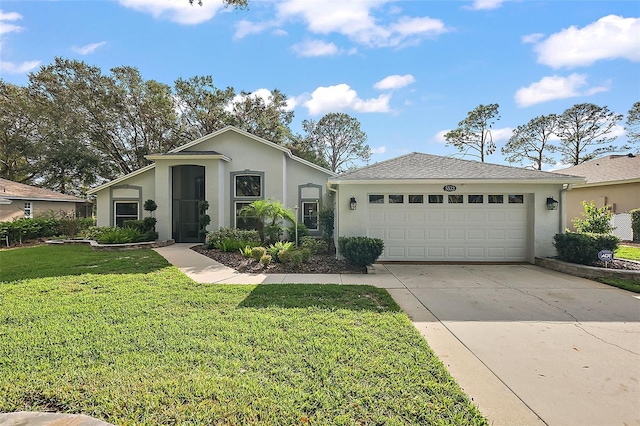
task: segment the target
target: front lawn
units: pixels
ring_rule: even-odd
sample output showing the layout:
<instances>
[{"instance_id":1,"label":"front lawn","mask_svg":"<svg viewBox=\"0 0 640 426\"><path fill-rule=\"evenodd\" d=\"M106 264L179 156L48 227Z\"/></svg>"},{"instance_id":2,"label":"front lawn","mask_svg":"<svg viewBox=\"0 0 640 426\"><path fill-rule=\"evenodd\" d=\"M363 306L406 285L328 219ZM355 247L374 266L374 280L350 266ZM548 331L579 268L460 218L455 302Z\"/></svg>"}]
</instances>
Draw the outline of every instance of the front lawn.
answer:
<instances>
[{"instance_id":1,"label":"front lawn","mask_svg":"<svg viewBox=\"0 0 640 426\"><path fill-rule=\"evenodd\" d=\"M632 260L636 261L640 261L640 247L632 246L620 245L618 249L614 253L615 258L622 259Z\"/></svg>"},{"instance_id":2,"label":"front lawn","mask_svg":"<svg viewBox=\"0 0 640 426\"><path fill-rule=\"evenodd\" d=\"M88 247L71 246L72 251L56 252L64 247L46 248L47 258L30 248L0 252L0 263L4 282L0 282L0 413L27 410L85 413L118 425L148 424L291 425L424 425L428 424L481 425L488 424L442 366L407 317L384 290L366 286L308 285L197 285L174 267L162 266L163 259L153 251L122 252L104 264L124 273L108 273L96 257L86 273L80 274L75 260L87 255ZM40 263L49 264L53 254L57 265L32 278ZM21 277L19 265L25 265L25 280ZM96 252L108 258L114 253Z\"/></svg>"}]
</instances>

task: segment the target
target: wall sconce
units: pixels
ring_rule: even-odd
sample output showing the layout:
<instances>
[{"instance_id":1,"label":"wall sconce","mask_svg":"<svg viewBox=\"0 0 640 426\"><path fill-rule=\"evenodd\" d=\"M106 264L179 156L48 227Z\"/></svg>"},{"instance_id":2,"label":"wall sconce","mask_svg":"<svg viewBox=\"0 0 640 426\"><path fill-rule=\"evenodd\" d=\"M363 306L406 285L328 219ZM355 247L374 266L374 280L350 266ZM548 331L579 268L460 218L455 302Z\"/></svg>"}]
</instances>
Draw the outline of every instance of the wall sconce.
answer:
<instances>
[{"instance_id":1,"label":"wall sconce","mask_svg":"<svg viewBox=\"0 0 640 426\"><path fill-rule=\"evenodd\" d=\"M557 210L558 208L559 202L551 197L548 197L546 201L547 209L550 210Z\"/></svg>"},{"instance_id":2,"label":"wall sconce","mask_svg":"<svg viewBox=\"0 0 640 426\"><path fill-rule=\"evenodd\" d=\"M350 210L356 210L357 206L357 202L355 198L356 197L351 197L350 202Z\"/></svg>"}]
</instances>

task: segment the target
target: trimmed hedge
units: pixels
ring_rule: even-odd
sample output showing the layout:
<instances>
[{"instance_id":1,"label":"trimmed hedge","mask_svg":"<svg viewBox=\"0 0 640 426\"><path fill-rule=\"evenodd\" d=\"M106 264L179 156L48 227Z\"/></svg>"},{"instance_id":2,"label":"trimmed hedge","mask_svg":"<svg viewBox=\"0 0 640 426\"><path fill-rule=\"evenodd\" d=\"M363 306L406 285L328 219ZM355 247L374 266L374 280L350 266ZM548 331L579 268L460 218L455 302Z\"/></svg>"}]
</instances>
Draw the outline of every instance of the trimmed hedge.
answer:
<instances>
[{"instance_id":1,"label":"trimmed hedge","mask_svg":"<svg viewBox=\"0 0 640 426\"><path fill-rule=\"evenodd\" d=\"M559 260L567 262L588 265L594 265L598 260L598 253L602 250L609 250L614 251L618 248L619 240L618 236L601 234L568 232L563 234L555 234L553 243L557 250Z\"/></svg>"},{"instance_id":2,"label":"trimmed hedge","mask_svg":"<svg viewBox=\"0 0 640 426\"><path fill-rule=\"evenodd\" d=\"M206 248L213 248L217 246L215 245L222 242L225 240L231 240L242 241L246 243L250 243L252 242L259 243L260 240L258 232L254 230L243 230L235 228L228 228L222 227L217 230L208 233L204 244Z\"/></svg>"},{"instance_id":3,"label":"trimmed hedge","mask_svg":"<svg viewBox=\"0 0 640 426\"><path fill-rule=\"evenodd\" d=\"M384 242L380 239L360 236L358 237L339 237L338 242L340 254L345 257L348 263L358 266L366 266L374 263L382 253L384 248Z\"/></svg>"},{"instance_id":4,"label":"trimmed hedge","mask_svg":"<svg viewBox=\"0 0 640 426\"><path fill-rule=\"evenodd\" d=\"M633 233L633 238L632 236L633 241L640 241L640 209L635 209L630 211L631 217L631 225Z\"/></svg>"},{"instance_id":5,"label":"trimmed hedge","mask_svg":"<svg viewBox=\"0 0 640 426\"><path fill-rule=\"evenodd\" d=\"M0 237L3 243L9 245L42 238L47 238L55 236L65 236L69 238L76 237L83 230L87 229L96 223L93 218L67 218L39 217L37 218L22 218L0 223Z\"/></svg>"}]
</instances>

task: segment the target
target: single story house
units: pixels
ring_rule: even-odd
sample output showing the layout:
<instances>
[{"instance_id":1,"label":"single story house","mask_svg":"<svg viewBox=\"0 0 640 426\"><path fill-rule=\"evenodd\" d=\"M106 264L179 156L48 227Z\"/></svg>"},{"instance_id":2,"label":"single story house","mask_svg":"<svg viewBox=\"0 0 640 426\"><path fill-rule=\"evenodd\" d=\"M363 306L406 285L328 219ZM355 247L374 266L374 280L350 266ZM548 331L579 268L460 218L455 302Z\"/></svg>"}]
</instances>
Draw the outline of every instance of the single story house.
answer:
<instances>
[{"instance_id":1,"label":"single story house","mask_svg":"<svg viewBox=\"0 0 640 426\"><path fill-rule=\"evenodd\" d=\"M86 200L73 196L0 178L0 222L21 218L31 218L50 213L58 215L63 214L72 217L76 217L77 212L82 212L86 204Z\"/></svg>"},{"instance_id":2,"label":"single story house","mask_svg":"<svg viewBox=\"0 0 640 426\"><path fill-rule=\"evenodd\" d=\"M384 239L385 248L381 261L431 261L534 262L535 256L553 256L552 236L564 229L564 194L574 184L583 182L584 178L417 153L409 154L339 175L292 155L288 149L233 127L228 127L167 152L148 156L153 164L89 191L97 197L97 226L114 226L126 219L143 217L143 202L152 198L158 205L155 215L160 239L174 239L178 242L199 242L197 201L209 201L210 231L222 227L244 227L248 225L237 215L241 208L257 199L275 199L296 213L298 222L306 224L312 234L321 235L316 213L322 205L335 206L335 237L361 235Z\"/></svg>"},{"instance_id":3,"label":"single story house","mask_svg":"<svg viewBox=\"0 0 640 426\"><path fill-rule=\"evenodd\" d=\"M585 177L586 181L575 185L567 195L566 206L566 220L570 227L573 219L581 216L583 210L582 201L595 202L596 207L611 206L613 213L627 213L634 209L640 208L640 155L628 154L626 155L611 155L589 161L564 169L556 171L556 173Z\"/></svg>"}]
</instances>

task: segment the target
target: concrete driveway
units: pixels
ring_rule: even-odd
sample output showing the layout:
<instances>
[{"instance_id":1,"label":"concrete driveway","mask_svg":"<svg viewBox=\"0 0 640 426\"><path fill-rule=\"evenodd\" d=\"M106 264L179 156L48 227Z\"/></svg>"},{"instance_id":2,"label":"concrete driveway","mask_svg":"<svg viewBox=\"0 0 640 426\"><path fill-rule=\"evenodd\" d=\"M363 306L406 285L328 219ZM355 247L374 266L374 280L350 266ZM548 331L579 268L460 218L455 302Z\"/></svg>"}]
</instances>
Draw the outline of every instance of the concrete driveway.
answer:
<instances>
[{"instance_id":1,"label":"concrete driveway","mask_svg":"<svg viewBox=\"0 0 640 426\"><path fill-rule=\"evenodd\" d=\"M530 265L388 265L378 266L378 273L391 275L404 286L387 289L408 314L455 378L493 424L516 425L540 424L555 425L640 425L640 297L636 294Z\"/></svg>"}]
</instances>

